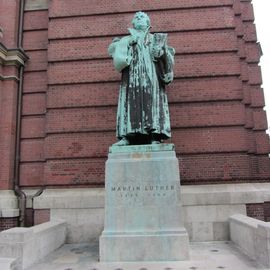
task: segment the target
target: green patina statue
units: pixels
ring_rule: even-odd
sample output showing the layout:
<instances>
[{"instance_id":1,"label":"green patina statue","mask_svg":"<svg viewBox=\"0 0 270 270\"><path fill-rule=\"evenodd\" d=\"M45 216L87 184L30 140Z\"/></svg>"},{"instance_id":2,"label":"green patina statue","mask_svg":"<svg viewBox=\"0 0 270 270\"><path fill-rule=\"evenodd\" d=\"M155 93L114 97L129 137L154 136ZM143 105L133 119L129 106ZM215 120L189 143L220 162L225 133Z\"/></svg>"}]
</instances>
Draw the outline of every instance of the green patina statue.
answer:
<instances>
[{"instance_id":1,"label":"green patina statue","mask_svg":"<svg viewBox=\"0 0 270 270\"><path fill-rule=\"evenodd\" d=\"M110 46L108 50L113 59L114 65L117 71L122 72L122 76L119 97L117 116L117 137L119 141L113 145L121 146L125 145L148 144L157 144L171 137L171 132L167 96L165 90L165 85L171 83L173 79L174 49L167 45L167 34L161 33L151 34L149 31L151 27L150 20L147 14L143 12L137 12L132 21L134 29L129 29L130 35L122 38L115 38Z\"/></svg>"}]
</instances>

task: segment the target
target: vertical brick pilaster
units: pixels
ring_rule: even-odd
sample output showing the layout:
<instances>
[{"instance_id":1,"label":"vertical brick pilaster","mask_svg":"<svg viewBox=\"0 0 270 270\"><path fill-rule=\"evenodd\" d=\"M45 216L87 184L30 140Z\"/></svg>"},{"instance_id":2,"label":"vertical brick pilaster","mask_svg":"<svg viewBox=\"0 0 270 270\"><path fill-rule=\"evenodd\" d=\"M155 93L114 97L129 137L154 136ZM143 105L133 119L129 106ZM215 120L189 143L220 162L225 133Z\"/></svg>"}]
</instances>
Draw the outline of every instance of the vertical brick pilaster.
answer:
<instances>
[{"instance_id":1,"label":"vertical brick pilaster","mask_svg":"<svg viewBox=\"0 0 270 270\"><path fill-rule=\"evenodd\" d=\"M16 80L7 80L2 83L0 103L1 112L0 113L0 154L1 158L0 163L1 170L0 171L0 190L12 189L12 183L14 176L13 172L14 168L15 150L15 139L16 129L17 95L18 86Z\"/></svg>"},{"instance_id":2,"label":"vertical brick pilaster","mask_svg":"<svg viewBox=\"0 0 270 270\"><path fill-rule=\"evenodd\" d=\"M6 59L0 59L0 74L1 78L0 83L0 154L1 158L0 163L0 190L12 189L12 182L13 178L15 142L16 126L17 99L18 77L18 66ZM0 46L8 50L16 49L17 45L17 39L19 16L20 0L14 0L10 1L0 0L0 23L1 31Z\"/></svg>"}]
</instances>

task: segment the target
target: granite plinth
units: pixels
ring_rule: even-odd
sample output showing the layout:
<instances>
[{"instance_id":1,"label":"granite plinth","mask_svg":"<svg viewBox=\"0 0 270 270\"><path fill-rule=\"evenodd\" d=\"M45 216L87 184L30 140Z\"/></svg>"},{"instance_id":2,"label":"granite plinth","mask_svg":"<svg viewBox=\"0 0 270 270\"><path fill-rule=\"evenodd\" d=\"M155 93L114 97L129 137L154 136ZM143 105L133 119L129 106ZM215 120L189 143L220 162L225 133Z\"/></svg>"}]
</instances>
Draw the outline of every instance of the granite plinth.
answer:
<instances>
[{"instance_id":1,"label":"granite plinth","mask_svg":"<svg viewBox=\"0 0 270 270\"><path fill-rule=\"evenodd\" d=\"M180 183L178 159L176 157L172 143L170 145L162 144L153 146L149 145L145 146L130 146L112 147L106 164L105 183L106 194L105 199L105 219L104 230L100 238L100 260L104 262L123 261L177 261L189 259L189 242L187 232L183 226L181 201L180 194Z\"/></svg>"}]
</instances>

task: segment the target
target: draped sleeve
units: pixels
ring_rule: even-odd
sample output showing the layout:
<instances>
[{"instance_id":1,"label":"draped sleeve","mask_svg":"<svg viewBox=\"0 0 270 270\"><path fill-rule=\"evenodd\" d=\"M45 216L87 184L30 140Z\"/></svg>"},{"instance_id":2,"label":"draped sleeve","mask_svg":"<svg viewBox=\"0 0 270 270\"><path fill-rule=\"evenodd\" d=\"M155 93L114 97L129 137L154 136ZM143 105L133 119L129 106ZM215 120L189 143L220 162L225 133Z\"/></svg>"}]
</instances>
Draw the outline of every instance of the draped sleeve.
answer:
<instances>
[{"instance_id":1,"label":"draped sleeve","mask_svg":"<svg viewBox=\"0 0 270 270\"><path fill-rule=\"evenodd\" d=\"M120 72L130 64L132 58L129 51L130 48L129 43L130 37L126 37L122 38L117 38L113 40L108 49L108 52L110 56L112 56L115 69L119 72Z\"/></svg>"}]
</instances>

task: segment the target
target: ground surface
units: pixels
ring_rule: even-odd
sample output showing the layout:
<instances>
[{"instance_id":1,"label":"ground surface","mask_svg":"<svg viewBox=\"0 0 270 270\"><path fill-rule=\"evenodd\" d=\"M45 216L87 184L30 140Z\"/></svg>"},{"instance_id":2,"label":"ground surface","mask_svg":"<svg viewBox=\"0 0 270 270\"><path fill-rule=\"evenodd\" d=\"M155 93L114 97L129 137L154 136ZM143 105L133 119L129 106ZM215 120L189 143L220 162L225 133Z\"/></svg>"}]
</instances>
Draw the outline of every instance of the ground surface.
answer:
<instances>
[{"instance_id":1,"label":"ground surface","mask_svg":"<svg viewBox=\"0 0 270 270\"><path fill-rule=\"evenodd\" d=\"M192 243L190 252L191 260L182 262L173 262L153 263L149 262L133 263L111 263L107 264L98 262L98 242L91 242L93 243L79 244L67 244L62 247L45 258L39 263L27 270L218 270L222 269L229 270L236 270L267 269L258 265L252 260L243 254L230 242Z\"/></svg>"}]
</instances>

